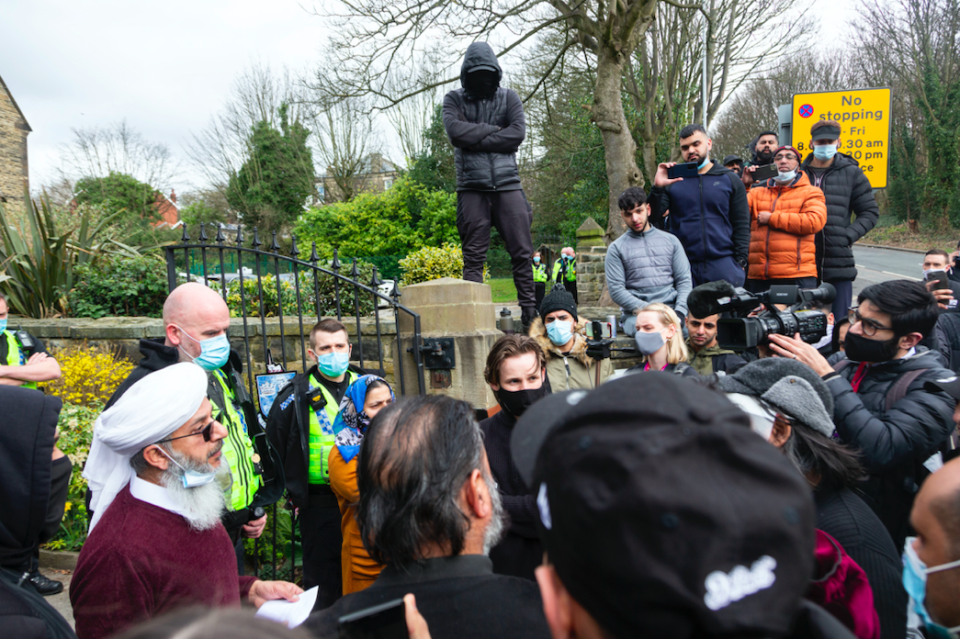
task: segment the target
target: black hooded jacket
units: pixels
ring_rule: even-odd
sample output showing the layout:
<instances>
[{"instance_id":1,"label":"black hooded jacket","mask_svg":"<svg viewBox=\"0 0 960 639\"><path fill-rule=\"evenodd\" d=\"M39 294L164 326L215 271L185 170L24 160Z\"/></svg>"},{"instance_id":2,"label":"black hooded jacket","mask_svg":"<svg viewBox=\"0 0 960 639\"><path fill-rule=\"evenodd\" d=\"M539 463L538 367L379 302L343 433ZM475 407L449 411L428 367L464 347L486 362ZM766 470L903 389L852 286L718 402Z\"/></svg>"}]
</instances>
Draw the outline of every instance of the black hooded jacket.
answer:
<instances>
[{"instance_id":1,"label":"black hooded jacket","mask_svg":"<svg viewBox=\"0 0 960 639\"><path fill-rule=\"evenodd\" d=\"M824 378L834 398L834 420L840 440L860 453L862 463L869 474L869 480L863 487L865 499L889 531L897 549L901 548L908 529L908 519L915 495L928 472L922 464L947 441L954 429L953 416L955 402L943 392L933 392L923 389L926 382L951 377L954 373L942 367L938 354L919 345L911 356L870 366L855 392L850 384L858 368L858 363L852 362L841 367L839 373ZM902 398L886 410L887 397L897 380L907 373L916 370L924 370L910 384ZM835 365L846 359L844 353L838 353L827 361Z\"/></svg>"},{"instance_id":2,"label":"black hooded jacket","mask_svg":"<svg viewBox=\"0 0 960 639\"><path fill-rule=\"evenodd\" d=\"M800 167L806 172L811 183L819 187L824 192L827 208L827 221L824 229L816 234L816 259L820 278L825 281L853 281L857 275L852 246L876 225L879 215L879 211L869 181L855 159L842 153L837 153L832 164L826 168L819 183L811 164L814 155L809 154ZM855 218L851 223L851 212Z\"/></svg>"},{"instance_id":3,"label":"black hooded jacket","mask_svg":"<svg viewBox=\"0 0 960 639\"><path fill-rule=\"evenodd\" d=\"M468 47L461 70L461 88L446 93L443 104L442 117L447 135L455 148L454 152L458 191L500 191L521 190L521 185L516 160L516 152L525 137L525 121L522 103L518 95L512 90L499 87L491 97L483 99L471 95L468 89L467 75L472 70L489 70L497 72L498 80L502 78L502 72L491 46L484 42L475 42Z\"/></svg>"}]
</instances>

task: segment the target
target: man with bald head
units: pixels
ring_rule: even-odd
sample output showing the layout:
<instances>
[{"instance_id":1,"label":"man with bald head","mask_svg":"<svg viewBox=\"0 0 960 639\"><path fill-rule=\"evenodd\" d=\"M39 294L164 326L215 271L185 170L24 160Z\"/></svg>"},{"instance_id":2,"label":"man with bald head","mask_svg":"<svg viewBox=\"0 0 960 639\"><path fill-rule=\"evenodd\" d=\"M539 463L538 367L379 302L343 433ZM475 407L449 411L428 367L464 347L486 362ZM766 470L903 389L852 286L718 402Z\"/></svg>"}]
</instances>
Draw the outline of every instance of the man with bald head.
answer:
<instances>
[{"instance_id":1,"label":"man with bald head","mask_svg":"<svg viewBox=\"0 0 960 639\"><path fill-rule=\"evenodd\" d=\"M231 350L227 334L230 324L229 308L218 293L200 283L185 283L176 288L168 297L163 306L164 339L140 339L140 348L143 358L106 404L108 409L135 383L149 374L180 362L193 362L205 370L208 378L207 395L213 405L214 416L227 430L223 457L228 463L231 475L230 487L226 495L227 509L222 521L236 547L239 567L242 575L243 538L259 538L267 520L262 507L278 499L283 489L282 472L277 474L265 437L259 436L262 432L251 400L241 379L242 365L240 355Z\"/></svg>"}]
</instances>

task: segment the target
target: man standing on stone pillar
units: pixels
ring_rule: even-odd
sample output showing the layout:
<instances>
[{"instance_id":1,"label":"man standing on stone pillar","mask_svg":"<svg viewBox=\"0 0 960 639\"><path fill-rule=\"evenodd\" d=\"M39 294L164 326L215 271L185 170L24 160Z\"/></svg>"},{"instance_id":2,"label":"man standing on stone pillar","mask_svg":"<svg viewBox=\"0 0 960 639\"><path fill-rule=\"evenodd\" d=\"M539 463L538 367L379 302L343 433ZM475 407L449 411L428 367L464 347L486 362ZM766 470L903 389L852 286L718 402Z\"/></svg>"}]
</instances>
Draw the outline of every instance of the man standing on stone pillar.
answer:
<instances>
[{"instance_id":1,"label":"man standing on stone pillar","mask_svg":"<svg viewBox=\"0 0 960 639\"><path fill-rule=\"evenodd\" d=\"M496 227L511 257L512 269L525 332L537 315L533 278L530 266L533 249L531 234L532 211L522 189L516 162L516 152L525 137L525 122L522 102L514 91L500 87L502 72L492 48L486 42L475 42L468 47L461 69L461 87L446 94L443 105L443 123L454 150L457 179L457 225L462 245L464 264L463 279L482 283L483 268L490 239L491 224Z\"/></svg>"}]
</instances>

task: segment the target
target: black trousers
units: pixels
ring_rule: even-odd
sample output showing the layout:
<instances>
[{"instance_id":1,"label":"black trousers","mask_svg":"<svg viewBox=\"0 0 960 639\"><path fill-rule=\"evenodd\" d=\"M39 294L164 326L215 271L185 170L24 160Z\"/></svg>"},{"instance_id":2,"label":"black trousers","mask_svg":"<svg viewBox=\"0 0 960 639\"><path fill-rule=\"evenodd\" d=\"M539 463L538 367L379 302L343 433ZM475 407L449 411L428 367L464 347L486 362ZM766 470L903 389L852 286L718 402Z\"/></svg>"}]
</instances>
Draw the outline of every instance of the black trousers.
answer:
<instances>
[{"instance_id":1,"label":"black trousers","mask_svg":"<svg viewBox=\"0 0 960 639\"><path fill-rule=\"evenodd\" d=\"M495 227L504 241L511 258L512 273L518 296L519 305L523 308L535 308L536 302L532 270L530 266L533 250L531 234L532 211L522 190L504 191L505 192L461 191L457 193L457 226L462 245L464 262L463 280L482 282L483 270L490 241L491 225Z\"/></svg>"},{"instance_id":2,"label":"black trousers","mask_svg":"<svg viewBox=\"0 0 960 639\"><path fill-rule=\"evenodd\" d=\"M34 550L34 558L30 570L36 570L39 565L39 546L53 539L59 532L65 509L73 466L69 458L65 456L52 461L51 472L51 491L45 521L38 537L38 542Z\"/></svg>"},{"instance_id":3,"label":"black trousers","mask_svg":"<svg viewBox=\"0 0 960 639\"><path fill-rule=\"evenodd\" d=\"M542 304L542 302L545 296L546 286L546 282L535 282L535 294L536 308L538 312Z\"/></svg>"},{"instance_id":4,"label":"black trousers","mask_svg":"<svg viewBox=\"0 0 960 639\"><path fill-rule=\"evenodd\" d=\"M579 304L577 290L577 285L576 281L564 281L564 286L567 291L574 297L575 304Z\"/></svg>"},{"instance_id":5,"label":"black trousers","mask_svg":"<svg viewBox=\"0 0 960 639\"><path fill-rule=\"evenodd\" d=\"M768 291L771 286L776 285L795 285L802 289L809 289L816 288L817 284L817 279L814 275L809 277L761 280L746 280L745 287L750 293L759 293Z\"/></svg>"},{"instance_id":6,"label":"black trousers","mask_svg":"<svg viewBox=\"0 0 960 639\"><path fill-rule=\"evenodd\" d=\"M299 524L303 553L303 585L306 590L319 585L318 603L323 608L329 607L342 596L341 552L342 548L341 515L336 497L327 485L322 486L311 486L311 492L308 498L308 507L299 511Z\"/></svg>"}]
</instances>

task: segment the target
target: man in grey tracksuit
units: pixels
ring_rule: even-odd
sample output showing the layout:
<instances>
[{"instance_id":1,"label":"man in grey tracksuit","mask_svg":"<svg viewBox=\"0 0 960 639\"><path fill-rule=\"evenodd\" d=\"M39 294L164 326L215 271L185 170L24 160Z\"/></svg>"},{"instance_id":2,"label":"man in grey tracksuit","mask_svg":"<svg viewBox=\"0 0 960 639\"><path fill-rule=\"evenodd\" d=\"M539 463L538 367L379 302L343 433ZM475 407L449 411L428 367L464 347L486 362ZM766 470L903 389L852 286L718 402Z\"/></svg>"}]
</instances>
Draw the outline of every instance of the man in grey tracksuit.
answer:
<instances>
[{"instance_id":1,"label":"man in grey tracksuit","mask_svg":"<svg viewBox=\"0 0 960 639\"><path fill-rule=\"evenodd\" d=\"M457 226L462 244L465 280L482 282L483 268L490 239L491 225L496 227L511 257L512 270L525 330L537 315L534 283L530 263L533 250L531 235L532 211L522 189L516 161L516 152L525 137L525 121L522 102L514 91L499 86L502 72L492 48L486 42L475 42L468 47L461 69L461 88L448 92L444 98L442 116L446 132L453 146L457 179Z\"/></svg>"},{"instance_id":2,"label":"man in grey tracksuit","mask_svg":"<svg viewBox=\"0 0 960 639\"><path fill-rule=\"evenodd\" d=\"M605 268L608 290L612 298L621 308L621 324L626 334L633 336L636 332L635 316L648 304L659 302L669 305L678 314L682 327L687 311L687 297L692 289L690 265L681 242L673 235L652 227L649 221L650 207L643 189L633 186L621 194L618 203L628 230L608 247Z\"/></svg>"}]
</instances>

